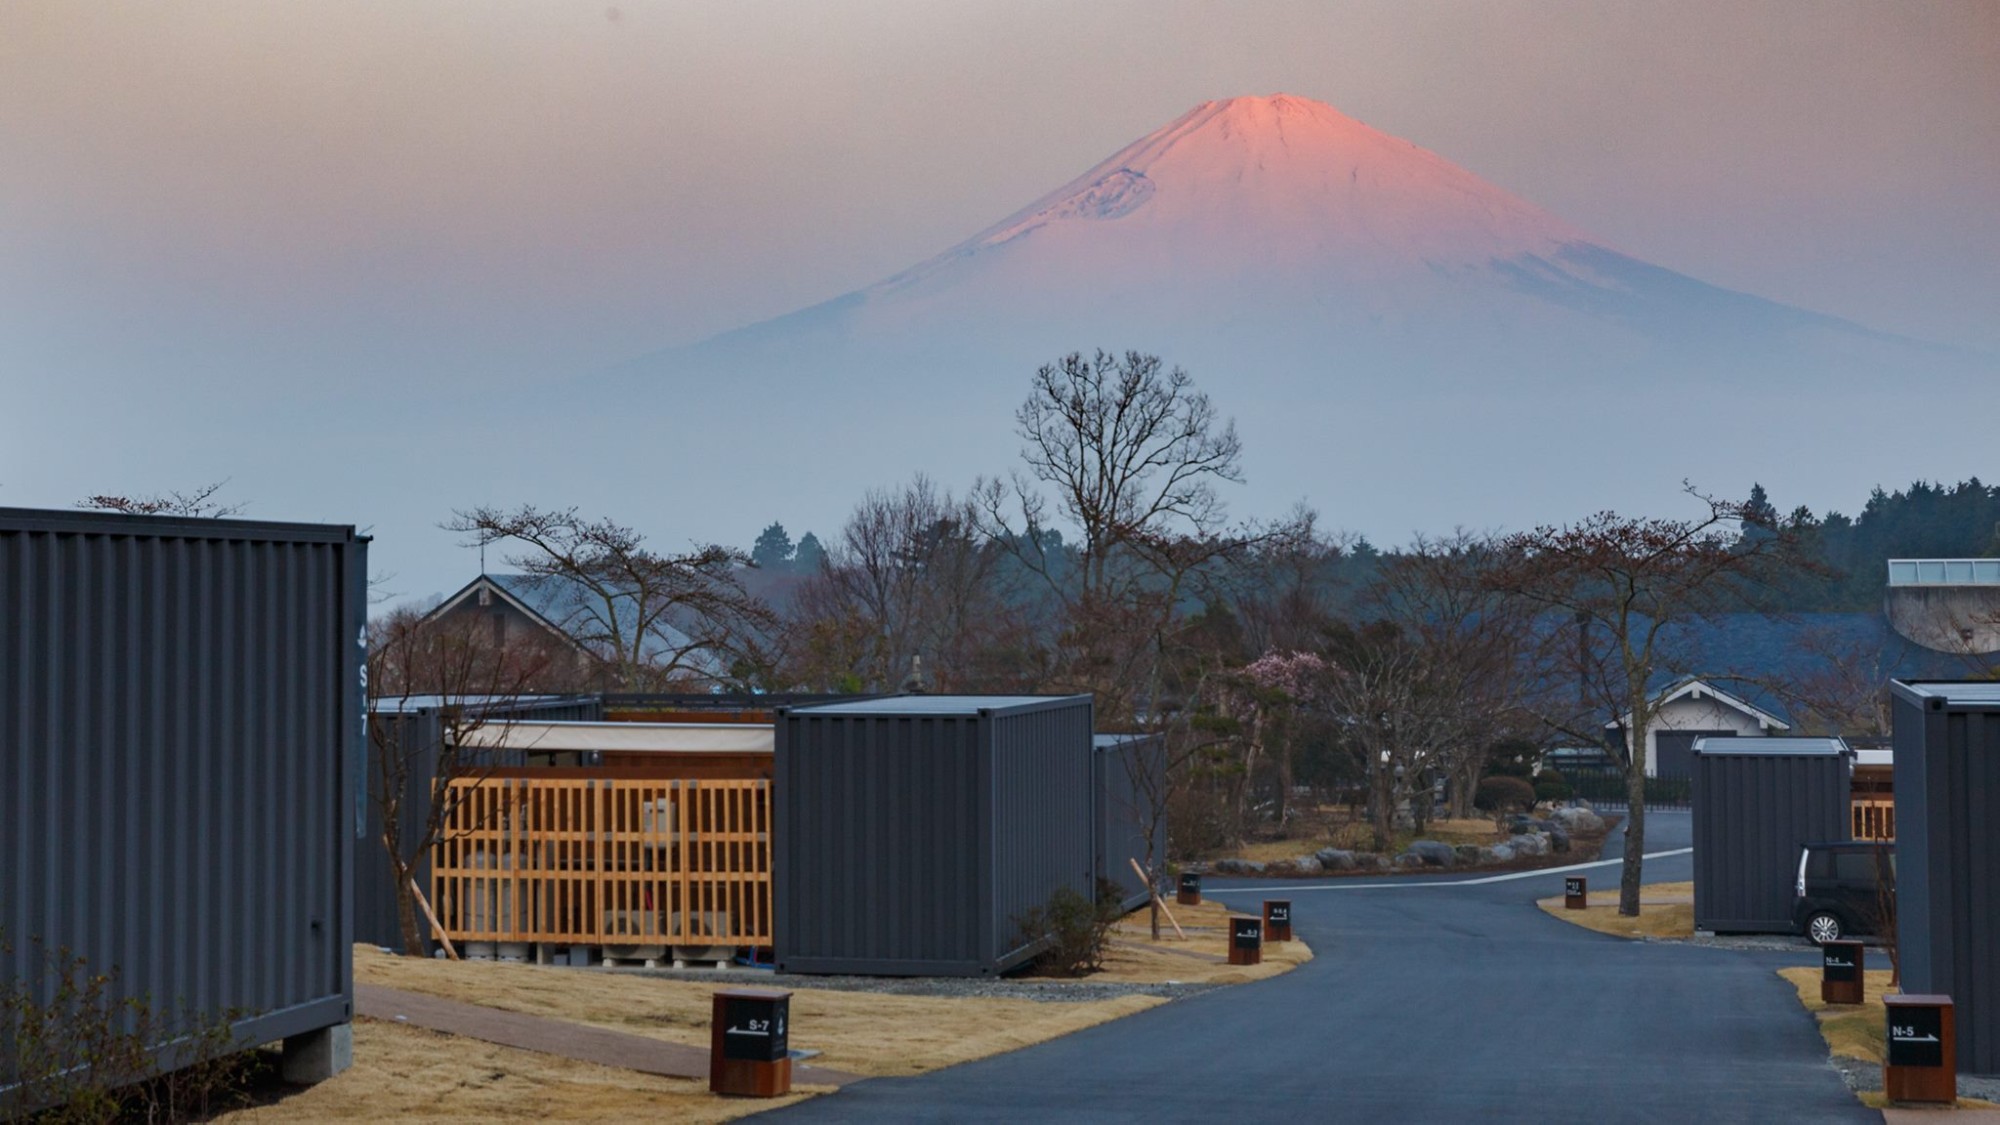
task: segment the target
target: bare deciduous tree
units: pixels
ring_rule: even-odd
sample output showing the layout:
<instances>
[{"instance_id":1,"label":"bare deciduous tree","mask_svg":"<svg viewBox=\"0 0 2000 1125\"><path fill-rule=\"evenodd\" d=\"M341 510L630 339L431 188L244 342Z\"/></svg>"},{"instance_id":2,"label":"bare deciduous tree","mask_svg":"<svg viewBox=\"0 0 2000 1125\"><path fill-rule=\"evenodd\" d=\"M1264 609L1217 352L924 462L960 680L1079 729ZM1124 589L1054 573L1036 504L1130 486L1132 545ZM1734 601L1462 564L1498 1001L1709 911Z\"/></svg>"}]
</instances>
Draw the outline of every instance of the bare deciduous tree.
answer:
<instances>
[{"instance_id":1,"label":"bare deciduous tree","mask_svg":"<svg viewBox=\"0 0 2000 1125\"><path fill-rule=\"evenodd\" d=\"M425 930L419 923L412 881L424 858L444 839L456 809L477 786L451 787L454 780L487 778L493 766L491 754L474 745L476 731L506 723L490 717L527 691L539 672L545 650L525 649L513 654L496 651L491 632L470 621L426 623L417 612L395 611L371 626L368 683L405 685L390 694L376 688L368 728L371 757L368 796L381 822L380 842L388 861L397 896L399 927L406 955L423 955ZM435 729L417 722L410 711L417 695L440 719Z\"/></svg>"},{"instance_id":2,"label":"bare deciduous tree","mask_svg":"<svg viewBox=\"0 0 2000 1125\"><path fill-rule=\"evenodd\" d=\"M792 632L801 640L792 662L795 681L872 690L893 689L904 681L920 658L925 688L948 691L1001 684L1024 689L1020 656L1027 648L1027 629L1007 587L1005 549L979 533L975 508L919 475L898 491L871 491L856 509L814 573L799 590L791 614Z\"/></svg>"},{"instance_id":3,"label":"bare deciduous tree","mask_svg":"<svg viewBox=\"0 0 2000 1125\"><path fill-rule=\"evenodd\" d=\"M1628 800L1619 906L1621 915L1637 916L1644 847L1646 748L1660 703L1653 691L1655 677L1668 669L1667 652L1674 631L1684 624L1723 612L1755 608L1768 585L1800 565L1791 537L1781 533L1752 537L1738 534L1744 506L1687 489L1703 510L1691 519L1626 518L1606 511L1574 524L1542 527L1504 537L1499 544L1508 557L1491 574L1493 588L1563 614L1602 637L1602 646L1557 644L1553 649L1564 662L1575 652L1571 673L1592 692L1597 724L1607 717L1624 723L1625 741L1611 740L1625 775ZM1565 721L1549 710L1544 716L1574 733L1587 735L1594 724L1575 715Z\"/></svg>"},{"instance_id":4,"label":"bare deciduous tree","mask_svg":"<svg viewBox=\"0 0 2000 1125\"><path fill-rule=\"evenodd\" d=\"M776 620L766 605L745 590L737 571L749 562L743 552L716 545L699 546L684 554L662 554L649 549L639 532L606 519L586 519L574 509L546 510L526 505L512 511L483 507L457 512L444 528L470 535L472 544L511 543L525 549L507 561L538 580L561 584L566 591L555 624L596 654L612 681L624 690L655 690L671 686L737 682L740 668L769 667L768 645Z\"/></svg>"},{"instance_id":5,"label":"bare deciduous tree","mask_svg":"<svg viewBox=\"0 0 2000 1125\"><path fill-rule=\"evenodd\" d=\"M1099 351L1090 359L1076 352L1036 371L1030 396L1015 413L1029 474L986 483L974 491L985 528L1039 578L1060 609L1055 678L1061 687L1095 693L1100 714L1114 723L1132 721L1159 684L1159 652L1189 590L1206 566L1241 552L1257 535L1228 526L1217 483L1240 481L1241 442L1185 370L1165 367L1157 356ZM1071 542L1049 533L1057 521L1067 522L1078 536Z\"/></svg>"},{"instance_id":6,"label":"bare deciduous tree","mask_svg":"<svg viewBox=\"0 0 2000 1125\"><path fill-rule=\"evenodd\" d=\"M102 510L134 515L158 515L200 518L227 518L241 513L246 506L242 503L224 504L214 499L228 482L224 480L185 492L177 490L143 496L108 494L93 495L79 502L76 507L91 510Z\"/></svg>"}]
</instances>

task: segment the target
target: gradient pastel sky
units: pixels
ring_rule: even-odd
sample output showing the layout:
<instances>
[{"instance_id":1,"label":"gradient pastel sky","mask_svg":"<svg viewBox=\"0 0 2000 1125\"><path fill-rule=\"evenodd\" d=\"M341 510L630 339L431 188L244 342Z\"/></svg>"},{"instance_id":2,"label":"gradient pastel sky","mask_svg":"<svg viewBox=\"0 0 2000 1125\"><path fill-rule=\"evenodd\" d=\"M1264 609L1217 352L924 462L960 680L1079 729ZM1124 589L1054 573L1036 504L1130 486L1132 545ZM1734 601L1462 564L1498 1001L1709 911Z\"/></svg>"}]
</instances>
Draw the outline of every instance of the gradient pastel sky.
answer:
<instances>
[{"instance_id":1,"label":"gradient pastel sky","mask_svg":"<svg viewBox=\"0 0 2000 1125\"><path fill-rule=\"evenodd\" d=\"M1311 97L1433 150L1637 256L1721 285L1931 340L2000 350L2000 5L1989 3L1071 3L359 3L76 4L14 0L0 11L0 505L65 506L91 492L185 487L227 477L252 516L371 523L367 495L342 496L337 465L288 462L306 430L313 459L370 454L370 420L482 388L548 386L666 345L698 339L866 285L957 242L1205 99L1280 90ZM684 534L745 540L754 514ZM1861 496L1789 497L1852 509ZM482 497L438 496L436 516ZM788 516L826 529L839 513Z\"/></svg>"}]
</instances>

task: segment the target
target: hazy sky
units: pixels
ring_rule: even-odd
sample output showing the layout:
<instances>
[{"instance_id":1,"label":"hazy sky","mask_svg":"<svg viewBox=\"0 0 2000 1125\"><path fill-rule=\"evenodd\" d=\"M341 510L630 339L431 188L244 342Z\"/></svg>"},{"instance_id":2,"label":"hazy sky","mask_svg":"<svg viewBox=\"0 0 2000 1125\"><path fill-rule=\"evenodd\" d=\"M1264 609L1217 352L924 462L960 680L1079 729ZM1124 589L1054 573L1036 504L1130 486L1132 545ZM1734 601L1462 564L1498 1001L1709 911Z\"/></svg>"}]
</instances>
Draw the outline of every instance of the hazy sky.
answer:
<instances>
[{"instance_id":1,"label":"hazy sky","mask_svg":"<svg viewBox=\"0 0 2000 1125\"><path fill-rule=\"evenodd\" d=\"M378 523L366 488L344 489L342 456L421 456L403 440L370 443L379 418L428 411L478 387L548 385L657 348L737 327L877 280L980 229L1203 100L1244 93L1297 92L1434 150L1637 256L1733 288L1934 340L2000 348L2000 4L1970 3L880 3L522 3L13 3L0 11L0 504L64 506L92 491L184 487L227 476L254 516ZM434 549L443 534L401 515L377 533ZM748 515L672 532L747 540ZM478 498L436 496L436 516ZM797 513L796 522L830 525L838 514ZM1859 496L1797 496L1852 508Z\"/></svg>"}]
</instances>

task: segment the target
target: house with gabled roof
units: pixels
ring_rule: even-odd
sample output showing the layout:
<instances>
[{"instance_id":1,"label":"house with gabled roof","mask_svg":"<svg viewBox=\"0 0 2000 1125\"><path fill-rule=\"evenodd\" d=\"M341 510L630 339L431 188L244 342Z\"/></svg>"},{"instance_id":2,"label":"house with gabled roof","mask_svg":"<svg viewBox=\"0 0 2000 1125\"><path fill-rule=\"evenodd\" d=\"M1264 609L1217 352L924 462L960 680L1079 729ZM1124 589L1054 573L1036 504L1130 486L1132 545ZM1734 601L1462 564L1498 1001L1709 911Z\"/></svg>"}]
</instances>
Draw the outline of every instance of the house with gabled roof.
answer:
<instances>
[{"instance_id":1,"label":"house with gabled roof","mask_svg":"<svg viewBox=\"0 0 2000 1125\"><path fill-rule=\"evenodd\" d=\"M1790 724L1778 715L1699 678L1689 677L1674 682L1656 695L1645 750L1645 773L1653 777L1689 777L1694 742L1700 738L1769 736L1790 731ZM1622 741L1629 748L1630 711L1605 725L1607 739L1615 744Z\"/></svg>"},{"instance_id":2,"label":"house with gabled roof","mask_svg":"<svg viewBox=\"0 0 2000 1125\"><path fill-rule=\"evenodd\" d=\"M481 574L427 613L420 624L474 624L489 630L496 648L527 644L554 645L568 658L551 662L551 689L571 690L588 687L627 689L658 686L614 682L619 677L603 672L607 663L617 663L620 654L635 655L638 664L659 668L662 681L716 679L726 673L727 661L703 648L684 630L666 619L641 622L636 597L614 593L607 597L588 585L563 575Z\"/></svg>"}]
</instances>

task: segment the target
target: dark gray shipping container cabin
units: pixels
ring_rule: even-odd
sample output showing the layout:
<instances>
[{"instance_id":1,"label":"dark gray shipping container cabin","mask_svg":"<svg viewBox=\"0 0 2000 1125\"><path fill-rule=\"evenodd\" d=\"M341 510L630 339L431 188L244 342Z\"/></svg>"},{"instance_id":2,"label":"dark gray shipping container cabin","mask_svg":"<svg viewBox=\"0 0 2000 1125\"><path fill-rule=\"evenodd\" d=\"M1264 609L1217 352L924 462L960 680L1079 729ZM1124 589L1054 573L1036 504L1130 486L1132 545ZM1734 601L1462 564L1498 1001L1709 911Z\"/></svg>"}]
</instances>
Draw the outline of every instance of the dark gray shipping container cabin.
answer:
<instances>
[{"instance_id":1,"label":"dark gray shipping container cabin","mask_svg":"<svg viewBox=\"0 0 2000 1125\"><path fill-rule=\"evenodd\" d=\"M446 711L454 707L476 712L480 722L501 725L517 720L598 722L604 714L601 695L534 696L481 699L432 695L412 695L372 699L368 707L368 782L361 796L367 824L357 852L354 902L355 940L400 950L403 944L394 879L383 842L381 785L384 754L398 755L409 763L404 780L399 833L405 855L422 839L436 781L436 756L443 736ZM492 751L478 760L481 765L516 766L529 764L526 754L516 751ZM430 894L430 855L422 854L414 876L419 887ZM419 925L428 940L433 937L429 924Z\"/></svg>"},{"instance_id":2,"label":"dark gray shipping container cabin","mask_svg":"<svg viewBox=\"0 0 2000 1125\"><path fill-rule=\"evenodd\" d=\"M2000 1075L2000 682L1891 682L1896 830L1898 949L1902 991L1951 995L1955 1003L1958 1069L1971 1074Z\"/></svg>"},{"instance_id":3,"label":"dark gray shipping container cabin","mask_svg":"<svg viewBox=\"0 0 2000 1125\"><path fill-rule=\"evenodd\" d=\"M1143 870L1148 862L1147 835L1153 835L1152 861L1160 864L1166 861L1166 823L1164 813L1153 806L1165 797L1165 745L1161 735L1101 734L1094 736L1095 777L1094 782L1097 831L1096 878L1116 887L1122 907L1131 910L1149 901L1149 889L1132 866L1135 861Z\"/></svg>"},{"instance_id":4,"label":"dark gray shipping container cabin","mask_svg":"<svg viewBox=\"0 0 2000 1125\"><path fill-rule=\"evenodd\" d=\"M44 952L66 947L94 973L115 973L115 999L142 998L157 1019L176 1020L188 1013L209 1029L225 1018L243 1046L286 1039L288 1075L321 1078L345 1066L352 1013L351 900L363 739L362 641L365 616L366 542L349 527L0 509L0 855L1 972L46 1003L56 985ZM21 1079L0 1051L0 1091Z\"/></svg>"},{"instance_id":5,"label":"dark gray shipping container cabin","mask_svg":"<svg viewBox=\"0 0 2000 1125\"><path fill-rule=\"evenodd\" d=\"M1089 696L908 696L779 710L775 725L773 861L776 957L779 969L790 972L962 976L1000 973L1033 957L1040 945L1023 938L1018 919L1065 886L1087 896L1093 891L1095 857L1093 707Z\"/></svg>"},{"instance_id":6,"label":"dark gray shipping container cabin","mask_svg":"<svg viewBox=\"0 0 2000 1125\"><path fill-rule=\"evenodd\" d=\"M1718 738L1698 739L1691 754L1695 927L1712 932L1793 932L1796 880L1803 845L1849 839L1852 753L1841 739L1800 737Z\"/></svg>"}]
</instances>

